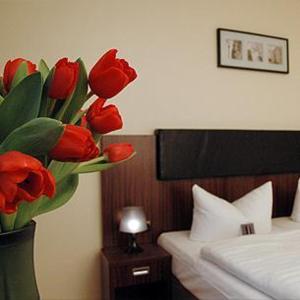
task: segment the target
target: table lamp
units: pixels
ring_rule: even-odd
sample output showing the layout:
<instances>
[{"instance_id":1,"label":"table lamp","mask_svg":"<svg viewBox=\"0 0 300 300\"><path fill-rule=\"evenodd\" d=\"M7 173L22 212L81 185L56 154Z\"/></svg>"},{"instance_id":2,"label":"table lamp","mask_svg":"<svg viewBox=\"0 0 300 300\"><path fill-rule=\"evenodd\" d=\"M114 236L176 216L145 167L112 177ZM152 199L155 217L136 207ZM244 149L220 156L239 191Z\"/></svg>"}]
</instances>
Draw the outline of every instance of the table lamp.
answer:
<instances>
[{"instance_id":1,"label":"table lamp","mask_svg":"<svg viewBox=\"0 0 300 300\"><path fill-rule=\"evenodd\" d=\"M120 227L120 232L127 233L131 234L130 235L129 240L129 245L125 252L130 254L134 254L142 252L143 250L138 244L136 240L136 234L147 230L147 226L145 214L142 208L143 207L131 206L129 207L125 207L122 209Z\"/></svg>"}]
</instances>

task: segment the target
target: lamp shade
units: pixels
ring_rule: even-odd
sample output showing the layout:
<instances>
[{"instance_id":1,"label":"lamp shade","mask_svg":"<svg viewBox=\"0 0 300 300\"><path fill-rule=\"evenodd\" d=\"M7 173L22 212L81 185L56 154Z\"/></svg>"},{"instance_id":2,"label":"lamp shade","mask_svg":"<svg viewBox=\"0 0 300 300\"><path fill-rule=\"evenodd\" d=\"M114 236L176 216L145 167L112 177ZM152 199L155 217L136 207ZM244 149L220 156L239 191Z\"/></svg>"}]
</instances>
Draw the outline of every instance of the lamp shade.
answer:
<instances>
[{"instance_id":1,"label":"lamp shade","mask_svg":"<svg viewBox=\"0 0 300 300\"><path fill-rule=\"evenodd\" d=\"M122 215L120 225L120 232L129 233L133 234L145 231L147 230L147 227L145 214L142 208L143 207L132 206L130 207L124 207L122 210Z\"/></svg>"}]
</instances>

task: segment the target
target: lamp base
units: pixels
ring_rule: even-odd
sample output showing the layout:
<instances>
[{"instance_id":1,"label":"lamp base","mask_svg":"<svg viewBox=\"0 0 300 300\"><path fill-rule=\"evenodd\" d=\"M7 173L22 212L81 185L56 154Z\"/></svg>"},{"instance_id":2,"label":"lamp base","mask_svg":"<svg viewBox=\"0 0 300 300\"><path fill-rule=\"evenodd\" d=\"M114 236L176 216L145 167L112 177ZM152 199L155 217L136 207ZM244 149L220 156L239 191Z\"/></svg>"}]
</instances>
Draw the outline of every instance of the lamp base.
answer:
<instances>
[{"instance_id":1,"label":"lamp base","mask_svg":"<svg viewBox=\"0 0 300 300\"><path fill-rule=\"evenodd\" d=\"M136 236L134 234L130 234L129 241L129 245L127 249L125 249L125 253L130 254L136 254L140 253L144 251L142 247L139 246L136 240Z\"/></svg>"}]
</instances>

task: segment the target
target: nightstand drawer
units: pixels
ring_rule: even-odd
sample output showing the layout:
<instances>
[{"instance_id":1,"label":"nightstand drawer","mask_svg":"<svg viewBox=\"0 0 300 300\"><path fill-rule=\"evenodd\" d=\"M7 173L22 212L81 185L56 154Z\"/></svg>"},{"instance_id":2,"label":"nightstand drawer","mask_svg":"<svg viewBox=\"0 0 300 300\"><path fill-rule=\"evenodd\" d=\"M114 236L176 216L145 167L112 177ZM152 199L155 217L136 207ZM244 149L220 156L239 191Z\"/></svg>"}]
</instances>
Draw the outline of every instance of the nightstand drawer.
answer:
<instances>
[{"instance_id":1,"label":"nightstand drawer","mask_svg":"<svg viewBox=\"0 0 300 300\"><path fill-rule=\"evenodd\" d=\"M151 244L142 245L144 251L137 254L127 254L119 247L103 249L101 255L102 278L103 286L102 290L103 294L103 300L149 300L160 299L167 300L171 298L171 255L158 246Z\"/></svg>"},{"instance_id":2,"label":"nightstand drawer","mask_svg":"<svg viewBox=\"0 0 300 300\"><path fill-rule=\"evenodd\" d=\"M166 259L156 260L142 261L127 265L114 266L111 271L111 280L114 281L114 286L121 287L140 284L149 283L161 280L167 279L169 275L170 267L170 261L167 257Z\"/></svg>"}]
</instances>

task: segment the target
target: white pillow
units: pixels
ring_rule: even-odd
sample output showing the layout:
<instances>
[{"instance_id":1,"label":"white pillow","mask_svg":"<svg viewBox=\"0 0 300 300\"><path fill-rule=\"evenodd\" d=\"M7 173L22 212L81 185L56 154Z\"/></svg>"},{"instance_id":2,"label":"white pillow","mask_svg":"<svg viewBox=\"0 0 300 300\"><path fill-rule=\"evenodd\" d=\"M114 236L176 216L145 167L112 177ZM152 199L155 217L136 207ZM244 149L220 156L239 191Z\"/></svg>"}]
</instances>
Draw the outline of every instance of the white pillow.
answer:
<instances>
[{"instance_id":1,"label":"white pillow","mask_svg":"<svg viewBox=\"0 0 300 300\"><path fill-rule=\"evenodd\" d=\"M262 234L269 233L272 228L272 207L273 201L272 188L272 184L270 181L253 190L231 204L225 200L214 195L206 191L197 185L193 186L194 209L193 214L193 221L190 236L190 240L211 241L235 237L241 235L241 224L250 223L254 223L255 233Z\"/></svg>"},{"instance_id":2,"label":"white pillow","mask_svg":"<svg viewBox=\"0 0 300 300\"><path fill-rule=\"evenodd\" d=\"M294 201L293 209L291 217L292 220L296 222L300 222L300 179L299 179Z\"/></svg>"}]
</instances>

